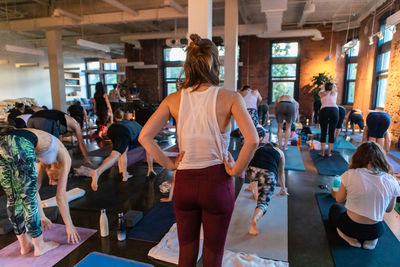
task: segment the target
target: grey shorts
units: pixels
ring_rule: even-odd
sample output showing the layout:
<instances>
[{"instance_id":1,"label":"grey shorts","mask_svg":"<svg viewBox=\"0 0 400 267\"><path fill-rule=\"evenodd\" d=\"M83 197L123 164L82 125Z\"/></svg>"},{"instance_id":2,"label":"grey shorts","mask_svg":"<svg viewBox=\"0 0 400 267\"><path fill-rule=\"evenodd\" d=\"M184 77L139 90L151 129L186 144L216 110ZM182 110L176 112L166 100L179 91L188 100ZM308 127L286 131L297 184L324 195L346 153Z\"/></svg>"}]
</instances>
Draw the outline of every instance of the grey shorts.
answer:
<instances>
[{"instance_id":1,"label":"grey shorts","mask_svg":"<svg viewBox=\"0 0 400 267\"><path fill-rule=\"evenodd\" d=\"M284 119L287 123L290 123L294 121L296 114L295 108L295 104L293 102L287 101L282 101L278 103L277 104L277 111L275 115L278 123L283 123Z\"/></svg>"},{"instance_id":2,"label":"grey shorts","mask_svg":"<svg viewBox=\"0 0 400 267\"><path fill-rule=\"evenodd\" d=\"M28 120L27 127L29 128L33 128L37 129L42 130L58 138L60 134L65 134L67 130L65 126L61 124L56 121L50 119L38 117L32 117Z\"/></svg>"}]
</instances>

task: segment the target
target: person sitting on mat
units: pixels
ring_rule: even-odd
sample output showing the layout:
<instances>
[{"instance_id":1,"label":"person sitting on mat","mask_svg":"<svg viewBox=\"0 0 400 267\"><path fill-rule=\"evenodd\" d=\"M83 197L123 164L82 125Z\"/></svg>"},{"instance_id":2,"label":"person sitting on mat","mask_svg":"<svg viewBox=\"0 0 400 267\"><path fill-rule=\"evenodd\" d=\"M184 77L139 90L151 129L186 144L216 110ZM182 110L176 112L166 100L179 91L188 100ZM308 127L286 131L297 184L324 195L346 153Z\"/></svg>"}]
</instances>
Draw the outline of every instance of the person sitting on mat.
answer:
<instances>
[{"instance_id":1,"label":"person sitting on mat","mask_svg":"<svg viewBox=\"0 0 400 267\"><path fill-rule=\"evenodd\" d=\"M385 153L381 147L374 142L369 141L360 145L353 156L348 170L342 175L340 188L336 195L336 201L340 203L346 202L345 207L334 203L329 212L329 221L332 226L335 227L340 237L352 246L367 249L374 249L380 236L384 234L383 218L384 214L393 210L396 201L396 197L400 196L400 187L396 179L392 176L393 172L392 167L387 160Z\"/></svg>"},{"instance_id":2,"label":"person sitting on mat","mask_svg":"<svg viewBox=\"0 0 400 267\"><path fill-rule=\"evenodd\" d=\"M261 127L257 127L257 131L260 139L260 145L253 157L246 171L246 177L250 179L250 185L246 190L252 192L255 200L257 200L257 205L250 222L249 234L254 236L258 235L257 222L264 216L267 211L271 198L274 193L278 178L281 189L278 195L288 195L285 188L285 156L281 150L270 143L262 144L261 142L265 136L265 130Z\"/></svg>"},{"instance_id":3,"label":"person sitting on mat","mask_svg":"<svg viewBox=\"0 0 400 267\"><path fill-rule=\"evenodd\" d=\"M289 140L291 131L291 127L287 127L283 135L283 127L284 121L290 124L296 121L299 117L298 112L299 114L299 107L298 102L294 100L291 96L287 95L282 95L276 99L274 106L276 119L278 124L277 137L278 135L278 146L280 149L287 150L287 144ZM283 140L283 145L282 143Z\"/></svg>"},{"instance_id":4,"label":"person sitting on mat","mask_svg":"<svg viewBox=\"0 0 400 267\"><path fill-rule=\"evenodd\" d=\"M333 145L335 138L335 129L337 125L339 118L339 114L338 107L336 103L337 99L337 89L335 84L329 82L325 83L322 89L319 93L321 100L322 106L319 115L319 119L321 130L321 151L320 156L325 157L325 145L326 141L327 133L329 133L328 146L327 156L330 157L332 152Z\"/></svg>"},{"instance_id":5,"label":"person sitting on mat","mask_svg":"<svg viewBox=\"0 0 400 267\"><path fill-rule=\"evenodd\" d=\"M351 112L350 110L346 116L347 118L345 123L346 131L347 133L349 123L352 130L352 135L356 134L355 133L355 125L356 123L359 127L359 131L361 134L361 132L364 128L364 121L362 113L362 111L358 109L352 109Z\"/></svg>"},{"instance_id":6,"label":"person sitting on mat","mask_svg":"<svg viewBox=\"0 0 400 267\"><path fill-rule=\"evenodd\" d=\"M50 241L44 241L42 233L42 227L45 229L51 225L51 221L45 217L41 203L40 196L38 192L40 188L44 171L46 171L51 185L58 183L56 196L59 209L65 224L68 238L68 242L77 243L80 238L72 222L69 211L69 207L66 195L66 188L68 176L71 165L71 159L63 144L55 137L43 131L35 129L17 129L9 127L3 130L0 136L0 183L7 196L7 210L16 235L20 245L20 250L22 255L28 254L34 248L34 256L39 256L58 246L58 243ZM40 161L36 166L36 160ZM29 234L25 231L29 229Z\"/></svg>"},{"instance_id":7,"label":"person sitting on mat","mask_svg":"<svg viewBox=\"0 0 400 267\"><path fill-rule=\"evenodd\" d=\"M339 136L340 133L342 129L344 120L345 119L346 111L344 107L340 106L338 106L339 115L338 120L336 127L335 134L335 140L334 138L335 142Z\"/></svg>"},{"instance_id":8,"label":"person sitting on mat","mask_svg":"<svg viewBox=\"0 0 400 267\"><path fill-rule=\"evenodd\" d=\"M92 181L91 186L93 191L97 191L98 185L98 179L103 172L113 166L116 161L118 161L118 165L119 173L122 173L123 181L126 181L133 176L127 172L127 152L140 146L138 139L142 126L135 121L123 120L124 116L124 112L118 109L114 114L115 123L112 124L109 128L107 134L113 144L113 148L111 154L102 163L97 169L91 171L91 175ZM148 177L151 173L156 174L153 168L153 160L147 152L146 154L148 169L147 175Z\"/></svg>"},{"instance_id":9,"label":"person sitting on mat","mask_svg":"<svg viewBox=\"0 0 400 267\"><path fill-rule=\"evenodd\" d=\"M27 125L28 128L33 128L42 130L58 138L60 134L64 134L68 132L74 133L76 135L80 149L83 155L85 162L91 165L93 165L88 157L82 134L81 128L78 122L73 118L67 114L61 111L55 110L41 110L34 113L29 119Z\"/></svg>"},{"instance_id":10,"label":"person sitting on mat","mask_svg":"<svg viewBox=\"0 0 400 267\"><path fill-rule=\"evenodd\" d=\"M373 141L379 144L383 148L384 148L387 153L390 151L390 134L388 130L391 123L391 118L389 114L385 112L381 112L373 111L368 114L366 121L366 126L363 135L362 142L369 141Z\"/></svg>"}]
</instances>

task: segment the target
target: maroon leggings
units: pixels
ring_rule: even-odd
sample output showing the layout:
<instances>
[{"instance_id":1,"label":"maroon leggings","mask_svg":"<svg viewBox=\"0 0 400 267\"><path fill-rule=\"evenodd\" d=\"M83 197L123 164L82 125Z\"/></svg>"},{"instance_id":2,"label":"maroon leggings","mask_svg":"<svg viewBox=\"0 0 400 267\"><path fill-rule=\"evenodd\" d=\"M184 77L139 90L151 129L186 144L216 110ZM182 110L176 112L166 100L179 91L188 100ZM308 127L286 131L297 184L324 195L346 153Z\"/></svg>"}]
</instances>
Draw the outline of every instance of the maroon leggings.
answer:
<instances>
[{"instance_id":1,"label":"maroon leggings","mask_svg":"<svg viewBox=\"0 0 400 267\"><path fill-rule=\"evenodd\" d=\"M176 174L176 179L174 197L174 205L177 223L179 246L179 267L191 267L196 265L199 247L199 238L201 223L203 223L204 236L203 255L203 267L216 267L221 266L227 232L234 206L235 197L233 181L231 177L227 174L223 165L215 165L202 169L178 170Z\"/></svg>"}]
</instances>

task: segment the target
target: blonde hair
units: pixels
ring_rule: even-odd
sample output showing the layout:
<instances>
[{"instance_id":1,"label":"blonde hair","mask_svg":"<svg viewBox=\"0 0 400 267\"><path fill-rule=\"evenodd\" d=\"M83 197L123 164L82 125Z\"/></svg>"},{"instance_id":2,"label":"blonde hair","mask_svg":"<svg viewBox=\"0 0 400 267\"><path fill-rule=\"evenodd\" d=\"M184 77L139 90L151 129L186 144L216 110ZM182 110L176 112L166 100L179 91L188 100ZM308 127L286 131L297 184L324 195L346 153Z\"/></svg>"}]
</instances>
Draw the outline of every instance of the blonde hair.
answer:
<instances>
[{"instance_id":1,"label":"blonde hair","mask_svg":"<svg viewBox=\"0 0 400 267\"><path fill-rule=\"evenodd\" d=\"M114 112L114 118L118 120L122 120L124 117L124 112L122 110L118 109Z\"/></svg>"}]
</instances>

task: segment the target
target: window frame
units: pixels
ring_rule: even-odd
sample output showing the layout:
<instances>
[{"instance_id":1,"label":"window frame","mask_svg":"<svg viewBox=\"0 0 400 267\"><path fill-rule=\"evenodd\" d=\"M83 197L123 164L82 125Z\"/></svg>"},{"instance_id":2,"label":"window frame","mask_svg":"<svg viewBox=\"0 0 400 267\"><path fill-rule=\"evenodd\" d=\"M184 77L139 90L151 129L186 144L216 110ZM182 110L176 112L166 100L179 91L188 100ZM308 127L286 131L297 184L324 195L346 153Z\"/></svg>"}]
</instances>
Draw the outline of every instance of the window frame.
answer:
<instances>
[{"instance_id":1,"label":"window frame","mask_svg":"<svg viewBox=\"0 0 400 267\"><path fill-rule=\"evenodd\" d=\"M272 39L269 44L269 64L268 87L268 104L272 104L273 89L273 83L276 82L288 82L288 81L292 82L292 80L272 80L272 66L276 64L296 64L296 78L293 83L294 83L293 96L296 101L298 101L299 97L300 70L301 56L301 50L302 44L301 40L295 39ZM294 42L298 43L298 52L297 57L273 57L272 52L273 44L276 43L294 43Z\"/></svg>"},{"instance_id":2,"label":"window frame","mask_svg":"<svg viewBox=\"0 0 400 267\"><path fill-rule=\"evenodd\" d=\"M353 105L354 103L354 99L352 103L348 101L349 93L349 84L352 82L356 83L357 75L358 70L356 70L356 77L354 80L350 79L348 79L349 70L348 66L350 65L348 64L357 64L356 68L358 68L358 53L357 56L355 56L351 57L347 54L346 53L345 64L344 83L342 104L345 105ZM357 39L359 38L354 38ZM350 41L352 40L347 40Z\"/></svg>"}]
</instances>

